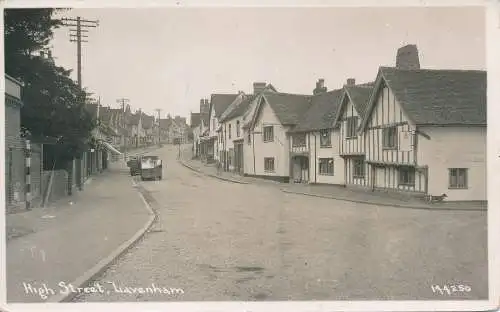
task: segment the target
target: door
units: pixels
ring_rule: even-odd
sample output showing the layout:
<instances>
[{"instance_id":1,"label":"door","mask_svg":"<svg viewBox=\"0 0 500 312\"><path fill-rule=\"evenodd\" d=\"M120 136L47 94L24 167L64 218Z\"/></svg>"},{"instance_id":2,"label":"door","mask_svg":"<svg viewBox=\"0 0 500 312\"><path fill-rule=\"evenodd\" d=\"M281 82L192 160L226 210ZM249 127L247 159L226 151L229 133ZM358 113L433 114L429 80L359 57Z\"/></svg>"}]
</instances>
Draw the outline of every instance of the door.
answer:
<instances>
[{"instance_id":1,"label":"door","mask_svg":"<svg viewBox=\"0 0 500 312\"><path fill-rule=\"evenodd\" d=\"M242 176L244 173L244 165L243 148L243 144L240 144L238 145L239 151L238 150L239 156L239 172Z\"/></svg>"}]
</instances>

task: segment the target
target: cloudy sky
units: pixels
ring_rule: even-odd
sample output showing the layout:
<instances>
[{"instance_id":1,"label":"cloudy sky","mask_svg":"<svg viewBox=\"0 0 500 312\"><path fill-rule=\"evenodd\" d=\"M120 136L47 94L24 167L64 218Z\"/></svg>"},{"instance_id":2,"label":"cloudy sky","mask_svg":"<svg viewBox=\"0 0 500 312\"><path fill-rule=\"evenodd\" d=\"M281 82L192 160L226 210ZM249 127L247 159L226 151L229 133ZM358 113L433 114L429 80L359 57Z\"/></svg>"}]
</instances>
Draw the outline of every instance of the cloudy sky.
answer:
<instances>
[{"instance_id":1,"label":"cloudy sky","mask_svg":"<svg viewBox=\"0 0 500 312\"><path fill-rule=\"evenodd\" d=\"M65 16L100 20L99 28L90 29L83 51L83 85L100 97L102 104L117 107L116 98L128 98L133 109L139 109L151 113L157 108L162 108L162 117L167 114L188 116L190 111L198 112L200 98L208 98L211 93L235 93L240 90L251 93L253 81L271 82L280 92L311 94L318 78L324 78L328 89L340 88L347 78L353 77L358 82L373 81L379 65L394 66L397 48L408 43L418 44L422 68L437 68L485 69L485 13L483 8L332 8L231 8L75 9L64 13ZM76 44L69 42L69 29L61 28L54 33L53 52L59 65L76 69Z\"/></svg>"}]
</instances>

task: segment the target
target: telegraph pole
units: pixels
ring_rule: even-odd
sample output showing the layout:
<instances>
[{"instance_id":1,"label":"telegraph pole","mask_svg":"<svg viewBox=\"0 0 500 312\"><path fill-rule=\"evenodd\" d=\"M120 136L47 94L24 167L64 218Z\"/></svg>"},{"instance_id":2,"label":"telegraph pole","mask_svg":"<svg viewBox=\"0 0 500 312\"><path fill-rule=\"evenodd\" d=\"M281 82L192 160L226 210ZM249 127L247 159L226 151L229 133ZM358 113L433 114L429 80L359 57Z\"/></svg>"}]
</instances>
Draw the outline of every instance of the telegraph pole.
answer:
<instances>
[{"instance_id":1,"label":"telegraph pole","mask_svg":"<svg viewBox=\"0 0 500 312\"><path fill-rule=\"evenodd\" d=\"M94 28L99 25L99 21L87 20L83 19L79 16L76 18L62 18L62 22L63 26L70 27L76 27L74 28L70 28L70 42L77 42L77 83L81 90L82 86L82 78L81 70L82 64L81 58L82 42L89 42L81 39L89 37L86 35L82 35L82 33L87 33L89 28ZM77 185L80 191L83 189L82 180L82 172L81 157L76 159L76 170ZM71 195L72 173L71 171L70 178L70 186L69 191Z\"/></svg>"},{"instance_id":2,"label":"telegraph pole","mask_svg":"<svg viewBox=\"0 0 500 312\"><path fill-rule=\"evenodd\" d=\"M130 100L126 98L122 98L115 100L121 105L122 115L122 121L125 122L125 106L127 102L128 104ZM124 160L127 161L127 155L128 139L128 135L124 140ZM124 124L124 128L126 128L126 124Z\"/></svg>"},{"instance_id":3,"label":"telegraph pole","mask_svg":"<svg viewBox=\"0 0 500 312\"><path fill-rule=\"evenodd\" d=\"M162 109L156 109L156 110L158 113L158 146L162 147L161 146L161 128L160 130L161 122L161 113Z\"/></svg>"}]
</instances>

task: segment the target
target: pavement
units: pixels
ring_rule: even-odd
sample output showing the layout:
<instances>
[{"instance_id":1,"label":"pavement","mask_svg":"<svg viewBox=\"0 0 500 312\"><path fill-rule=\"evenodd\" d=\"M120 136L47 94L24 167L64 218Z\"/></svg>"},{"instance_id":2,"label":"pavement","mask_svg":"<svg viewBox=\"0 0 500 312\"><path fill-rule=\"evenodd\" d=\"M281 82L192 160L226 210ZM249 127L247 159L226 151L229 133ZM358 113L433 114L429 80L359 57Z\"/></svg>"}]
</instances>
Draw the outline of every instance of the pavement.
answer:
<instances>
[{"instance_id":1,"label":"pavement","mask_svg":"<svg viewBox=\"0 0 500 312\"><path fill-rule=\"evenodd\" d=\"M283 192L280 187L263 187L257 184L229 183L186 168L177 161L177 150L172 145L154 152L164 159L163 180L138 182L148 193L151 201L158 214L158 220L141 241L126 253L93 282L107 287L108 293L83 294L73 299L77 302L215 301L343 300L486 300L488 296L487 211L435 211L371 205L288 193ZM436 286L462 285L469 290L444 294L434 291Z\"/></svg>"},{"instance_id":2,"label":"pavement","mask_svg":"<svg viewBox=\"0 0 500 312\"><path fill-rule=\"evenodd\" d=\"M147 210L144 202L134 186L125 163L121 161L110 164L108 169L101 174L95 175L82 192L75 192L73 196L65 198L51 204L46 208L35 209L22 213L6 215L6 223L8 238L6 249L7 289L7 303L17 303L52 302L56 298L62 299L59 283L72 283L77 288L83 277L90 277L90 272L98 273L96 266L107 266L102 261L109 258L110 254L116 253L117 248L126 248L125 243L131 244L130 239L138 234L152 218L151 211ZM34 289L42 289L46 287L55 290L54 295L35 292Z\"/></svg>"},{"instance_id":3,"label":"pavement","mask_svg":"<svg viewBox=\"0 0 500 312\"><path fill-rule=\"evenodd\" d=\"M379 206L385 206L414 209L439 210L456 210L487 211L487 202L483 201L428 203L422 200L400 193L393 193L376 191L372 192L368 190L332 185L324 185L283 183L262 179L250 177L246 177L232 172L218 172L214 164L207 164L203 163L198 159L192 159L190 150L186 150L183 155L180 161L182 165L192 170L211 177L229 182L243 184L252 184L268 186L278 186L283 192L307 196L346 201L357 203Z\"/></svg>"}]
</instances>

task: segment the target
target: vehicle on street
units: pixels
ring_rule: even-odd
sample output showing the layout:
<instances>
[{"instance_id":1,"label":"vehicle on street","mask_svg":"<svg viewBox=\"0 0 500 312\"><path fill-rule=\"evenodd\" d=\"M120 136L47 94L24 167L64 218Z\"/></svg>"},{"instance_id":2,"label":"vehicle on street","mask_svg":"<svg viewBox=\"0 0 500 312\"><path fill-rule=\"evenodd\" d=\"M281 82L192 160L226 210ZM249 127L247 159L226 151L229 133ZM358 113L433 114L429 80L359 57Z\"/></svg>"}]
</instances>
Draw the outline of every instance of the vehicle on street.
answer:
<instances>
[{"instance_id":1,"label":"vehicle on street","mask_svg":"<svg viewBox=\"0 0 500 312\"><path fill-rule=\"evenodd\" d=\"M140 165L140 172L141 180L161 180L162 178L162 160L157 156L144 156L141 158Z\"/></svg>"},{"instance_id":2,"label":"vehicle on street","mask_svg":"<svg viewBox=\"0 0 500 312\"><path fill-rule=\"evenodd\" d=\"M130 160L127 161L127 165L130 169L130 175L132 176L139 175L140 173L140 157L131 157Z\"/></svg>"}]
</instances>

